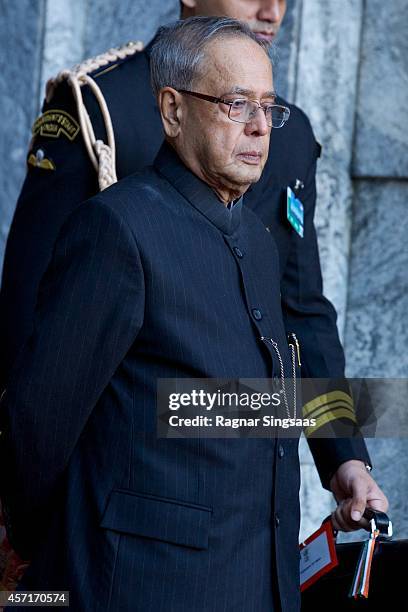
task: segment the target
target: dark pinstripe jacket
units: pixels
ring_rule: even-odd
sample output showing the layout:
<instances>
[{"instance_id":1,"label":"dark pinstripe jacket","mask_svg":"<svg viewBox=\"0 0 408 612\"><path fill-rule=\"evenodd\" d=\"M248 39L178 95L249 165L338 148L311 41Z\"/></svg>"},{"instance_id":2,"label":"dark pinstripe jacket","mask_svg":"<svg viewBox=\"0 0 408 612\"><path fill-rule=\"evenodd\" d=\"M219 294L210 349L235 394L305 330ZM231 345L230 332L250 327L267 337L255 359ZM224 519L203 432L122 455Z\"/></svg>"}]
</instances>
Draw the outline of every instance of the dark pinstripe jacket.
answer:
<instances>
[{"instance_id":1,"label":"dark pinstripe jacket","mask_svg":"<svg viewBox=\"0 0 408 612\"><path fill-rule=\"evenodd\" d=\"M273 337L278 344L287 374L292 371L280 303L278 252L269 231L245 205L233 214L220 203L209 187L188 171L168 145L163 146L153 168L129 177L75 209L63 227L40 292L33 336L19 357L1 407L4 432L2 447L8 462L9 482L3 485L15 548L33 558L19 589L70 590L73 611L245 611L270 612L280 596L285 612L299 610L298 585L299 472L297 440L156 439L155 433L157 377L272 377L280 373L276 352L260 341L260 336Z\"/></svg>"},{"instance_id":2,"label":"dark pinstripe jacket","mask_svg":"<svg viewBox=\"0 0 408 612\"><path fill-rule=\"evenodd\" d=\"M335 309L322 293L322 281L315 228L313 221L316 199L315 174L317 156L319 152L308 118L298 107L291 105L291 118L282 130L273 130L268 161L260 180L245 196L246 207L251 209L270 230L277 244L280 262L282 305L286 330L296 333L301 345L302 377L340 379L344 376L344 356L337 332ZM64 136L57 138L38 133L31 145L30 152L33 156L39 151L55 163L56 170L52 171L30 166L17 206L7 242L0 295L0 388L5 385L12 365L21 347L31 333L40 280L46 270L61 226L75 207L98 192L96 173L87 154L80 132L73 141ZM159 110L150 89L149 46L143 51L93 73L107 101L115 131L118 177L123 178L152 163L163 140L163 132ZM353 458L371 462L364 443L360 439L308 439L324 487L329 488L330 478L342 462ZM300 196L305 208L304 239L300 238L286 220L286 187L295 185L297 178L305 184ZM43 112L57 109L67 113L75 122L78 118L71 87L64 81L57 89L51 101L44 103ZM107 141L99 106L85 85L82 91L97 137ZM331 408L323 394L317 402L316 410L322 413L319 418L323 422ZM320 423L320 433L329 428L329 438L333 435L330 427Z\"/></svg>"}]
</instances>

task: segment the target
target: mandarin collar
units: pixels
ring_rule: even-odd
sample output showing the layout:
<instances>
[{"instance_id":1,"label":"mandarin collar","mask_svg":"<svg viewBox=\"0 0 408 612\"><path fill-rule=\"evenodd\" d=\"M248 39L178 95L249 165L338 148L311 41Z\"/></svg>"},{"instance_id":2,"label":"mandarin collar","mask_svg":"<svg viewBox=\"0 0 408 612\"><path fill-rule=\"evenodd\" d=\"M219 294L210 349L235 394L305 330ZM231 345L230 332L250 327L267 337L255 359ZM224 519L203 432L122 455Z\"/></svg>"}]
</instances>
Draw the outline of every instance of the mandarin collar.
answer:
<instances>
[{"instance_id":1,"label":"mandarin collar","mask_svg":"<svg viewBox=\"0 0 408 612\"><path fill-rule=\"evenodd\" d=\"M241 220L242 202L242 198L229 210L218 198L210 186L199 178L191 171L184 164L170 144L164 142L154 162L155 167L180 194L224 234L231 235L238 229Z\"/></svg>"}]
</instances>

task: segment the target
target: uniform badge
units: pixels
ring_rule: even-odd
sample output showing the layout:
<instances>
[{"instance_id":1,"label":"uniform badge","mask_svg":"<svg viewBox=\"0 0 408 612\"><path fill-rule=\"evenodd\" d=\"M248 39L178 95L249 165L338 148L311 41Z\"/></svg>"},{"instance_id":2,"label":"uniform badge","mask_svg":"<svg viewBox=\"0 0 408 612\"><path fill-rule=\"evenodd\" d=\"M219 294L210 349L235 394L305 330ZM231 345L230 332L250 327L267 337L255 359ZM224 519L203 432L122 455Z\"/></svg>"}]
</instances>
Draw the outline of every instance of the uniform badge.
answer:
<instances>
[{"instance_id":1,"label":"uniform badge","mask_svg":"<svg viewBox=\"0 0 408 612\"><path fill-rule=\"evenodd\" d=\"M288 186L287 189L287 218L289 222L294 229L302 239L304 235L304 207L300 199L297 198L293 190Z\"/></svg>"},{"instance_id":2,"label":"uniform badge","mask_svg":"<svg viewBox=\"0 0 408 612\"><path fill-rule=\"evenodd\" d=\"M56 168L54 162L50 159L45 157L45 153L42 149L38 149L34 155L34 153L30 153L27 160L28 164L34 167L39 168L46 170L55 170Z\"/></svg>"},{"instance_id":3,"label":"uniform badge","mask_svg":"<svg viewBox=\"0 0 408 612\"><path fill-rule=\"evenodd\" d=\"M79 123L68 113L62 110L54 109L47 111L36 120L33 126L32 131L34 137L40 135L45 137L58 138L63 135L71 141L73 141L80 131Z\"/></svg>"}]
</instances>

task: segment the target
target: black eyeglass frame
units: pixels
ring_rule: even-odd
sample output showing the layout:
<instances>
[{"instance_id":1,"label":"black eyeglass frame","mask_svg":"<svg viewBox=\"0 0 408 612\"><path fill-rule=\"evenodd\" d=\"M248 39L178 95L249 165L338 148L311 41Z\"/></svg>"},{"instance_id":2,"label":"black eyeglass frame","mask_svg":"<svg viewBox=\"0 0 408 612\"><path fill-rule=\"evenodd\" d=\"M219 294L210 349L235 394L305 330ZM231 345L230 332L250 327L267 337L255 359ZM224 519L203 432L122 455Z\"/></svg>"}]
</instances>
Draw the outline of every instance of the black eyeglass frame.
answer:
<instances>
[{"instance_id":1,"label":"black eyeglass frame","mask_svg":"<svg viewBox=\"0 0 408 612\"><path fill-rule=\"evenodd\" d=\"M177 91L180 93L190 95L194 97L208 101L212 103L221 103L225 104L229 106L228 116L230 120L238 123L245 124L250 123L251 119L247 121L239 121L235 119L231 118L230 114L235 101L226 100L222 98L217 97L188 90L179 89L175 91ZM290 116L290 109L286 106L275 104L271 104L270 107L278 108L283 110L284 118L280 126L268 126L274 129L280 129L288 120ZM260 104L258 100L253 100L249 100L250 101L258 104L258 108L261 108L264 112L266 118L266 113L264 107ZM243 98L235 98L238 99L245 99Z\"/></svg>"}]
</instances>

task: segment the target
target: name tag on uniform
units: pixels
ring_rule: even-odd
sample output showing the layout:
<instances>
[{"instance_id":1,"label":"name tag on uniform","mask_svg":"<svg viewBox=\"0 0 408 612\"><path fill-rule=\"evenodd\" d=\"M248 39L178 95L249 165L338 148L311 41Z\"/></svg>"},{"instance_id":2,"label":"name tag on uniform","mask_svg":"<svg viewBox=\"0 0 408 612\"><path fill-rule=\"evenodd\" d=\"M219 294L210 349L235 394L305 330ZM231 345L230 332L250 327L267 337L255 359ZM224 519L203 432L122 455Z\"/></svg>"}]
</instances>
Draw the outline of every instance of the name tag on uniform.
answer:
<instances>
[{"instance_id":1,"label":"name tag on uniform","mask_svg":"<svg viewBox=\"0 0 408 612\"><path fill-rule=\"evenodd\" d=\"M288 186L287 189L287 218L289 222L295 230L302 239L304 235L304 208L302 202L296 196L293 190Z\"/></svg>"},{"instance_id":2,"label":"name tag on uniform","mask_svg":"<svg viewBox=\"0 0 408 612\"><path fill-rule=\"evenodd\" d=\"M319 579L323 575L338 565L338 563L335 546L335 542L332 525L330 521L325 521L323 525L304 542L300 546L300 589L303 591Z\"/></svg>"}]
</instances>

